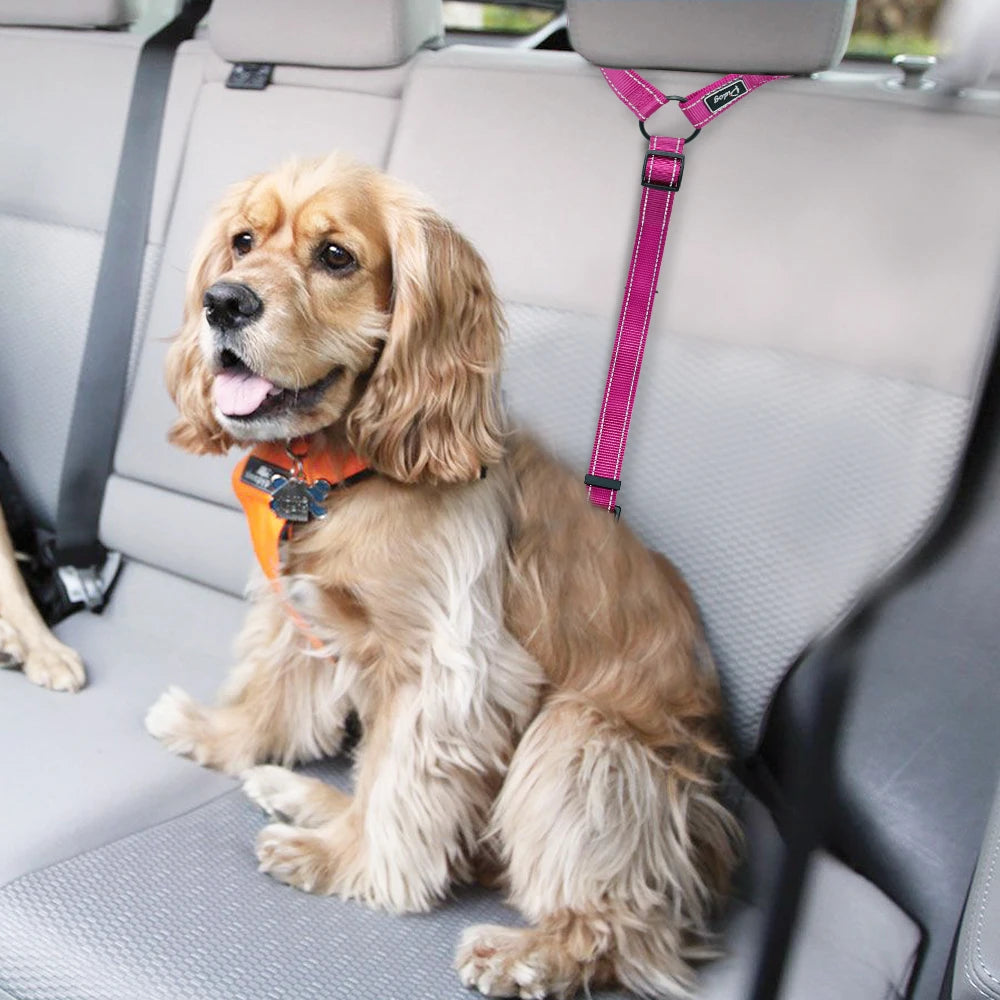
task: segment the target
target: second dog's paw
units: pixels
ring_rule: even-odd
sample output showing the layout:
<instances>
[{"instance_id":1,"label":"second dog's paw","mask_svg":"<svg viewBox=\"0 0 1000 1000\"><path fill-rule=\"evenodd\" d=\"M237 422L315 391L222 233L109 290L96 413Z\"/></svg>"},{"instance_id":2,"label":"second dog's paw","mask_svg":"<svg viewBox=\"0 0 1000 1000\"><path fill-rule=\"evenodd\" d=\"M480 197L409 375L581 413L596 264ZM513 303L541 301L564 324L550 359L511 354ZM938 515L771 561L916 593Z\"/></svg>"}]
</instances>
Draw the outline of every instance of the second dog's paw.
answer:
<instances>
[{"instance_id":1,"label":"second dog's paw","mask_svg":"<svg viewBox=\"0 0 1000 1000\"><path fill-rule=\"evenodd\" d=\"M144 722L146 730L172 752L182 755L194 756L198 748L199 739L205 724L205 711L190 695L178 687L171 685L154 703L147 712Z\"/></svg>"},{"instance_id":2,"label":"second dog's paw","mask_svg":"<svg viewBox=\"0 0 1000 1000\"><path fill-rule=\"evenodd\" d=\"M39 643L28 649L22 665L23 672L30 681L41 686L58 691L76 692L82 688L87 680L83 662L78 654L53 636L49 635Z\"/></svg>"}]
</instances>

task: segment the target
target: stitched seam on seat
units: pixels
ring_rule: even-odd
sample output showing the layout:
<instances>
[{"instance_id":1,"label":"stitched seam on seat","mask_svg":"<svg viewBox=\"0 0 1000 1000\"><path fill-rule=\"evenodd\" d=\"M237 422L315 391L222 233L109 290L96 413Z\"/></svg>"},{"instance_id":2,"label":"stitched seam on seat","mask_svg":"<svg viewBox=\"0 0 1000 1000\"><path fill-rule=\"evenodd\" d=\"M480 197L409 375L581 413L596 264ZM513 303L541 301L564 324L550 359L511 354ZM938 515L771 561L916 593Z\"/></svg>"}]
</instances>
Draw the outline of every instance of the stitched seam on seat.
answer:
<instances>
[{"instance_id":1,"label":"stitched seam on seat","mask_svg":"<svg viewBox=\"0 0 1000 1000\"><path fill-rule=\"evenodd\" d=\"M991 982L1000 987L1000 981L990 972L982 951L982 935L985 916L985 910L995 872L998 854L1000 854L1000 829L994 833L994 842L989 869L986 881L979 899L977 924L976 929L976 959L981 970Z\"/></svg>"},{"instance_id":2,"label":"stitched seam on seat","mask_svg":"<svg viewBox=\"0 0 1000 1000\"><path fill-rule=\"evenodd\" d=\"M978 993L989 1000L996 1000L996 994L989 993L980 985L973 980L972 975L972 971L968 962L966 962L964 972L967 983Z\"/></svg>"}]
</instances>

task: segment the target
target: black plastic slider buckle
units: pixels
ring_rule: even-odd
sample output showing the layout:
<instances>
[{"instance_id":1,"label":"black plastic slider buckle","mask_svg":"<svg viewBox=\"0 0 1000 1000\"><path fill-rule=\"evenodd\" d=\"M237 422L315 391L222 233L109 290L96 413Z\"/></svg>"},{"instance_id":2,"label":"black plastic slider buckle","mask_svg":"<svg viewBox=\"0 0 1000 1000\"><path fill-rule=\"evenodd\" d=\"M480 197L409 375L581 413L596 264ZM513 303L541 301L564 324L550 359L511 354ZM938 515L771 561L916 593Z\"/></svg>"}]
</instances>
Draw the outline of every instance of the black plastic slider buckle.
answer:
<instances>
[{"instance_id":1,"label":"black plastic slider buckle","mask_svg":"<svg viewBox=\"0 0 1000 1000\"><path fill-rule=\"evenodd\" d=\"M620 480L589 474L584 476L585 485L605 489L616 492L620 490L622 485Z\"/></svg>"},{"instance_id":2,"label":"black plastic slider buckle","mask_svg":"<svg viewBox=\"0 0 1000 1000\"><path fill-rule=\"evenodd\" d=\"M601 488L616 492L620 489L622 484L620 480L588 474L584 475L584 481L587 486ZM621 512L621 507L617 505L609 510L614 514L616 521L620 520Z\"/></svg>"},{"instance_id":3,"label":"black plastic slider buckle","mask_svg":"<svg viewBox=\"0 0 1000 1000\"><path fill-rule=\"evenodd\" d=\"M663 150L648 150L643 162L641 181L641 186L657 190L675 192L679 191L684 173L685 154ZM646 178L650 167L650 161L655 158L661 158L679 161L680 168L675 181L671 183L657 182Z\"/></svg>"}]
</instances>

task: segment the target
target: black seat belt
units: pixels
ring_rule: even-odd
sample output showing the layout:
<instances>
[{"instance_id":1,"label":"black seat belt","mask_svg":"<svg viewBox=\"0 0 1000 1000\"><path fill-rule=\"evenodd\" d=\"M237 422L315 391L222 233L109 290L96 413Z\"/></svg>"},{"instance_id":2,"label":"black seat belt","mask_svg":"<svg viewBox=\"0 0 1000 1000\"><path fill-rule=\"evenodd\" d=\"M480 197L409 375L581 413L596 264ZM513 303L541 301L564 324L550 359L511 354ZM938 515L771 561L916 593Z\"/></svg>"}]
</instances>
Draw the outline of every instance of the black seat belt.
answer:
<instances>
[{"instance_id":1,"label":"black seat belt","mask_svg":"<svg viewBox=\"0 0 1000 1000\"><path fill-rule=\"evenodd\" d=\"M187 0L178 15L144 43L138 59L113 197L63 464L56 519L56 554L61 582L71 602L82 602L93 611L102 608L120 564L120 554L107 552L98 540L99 518L121 418L148 228L164 110L175 52L180 43L189 38L210 7L211 0Z\"/></svg>"}]
</instances>

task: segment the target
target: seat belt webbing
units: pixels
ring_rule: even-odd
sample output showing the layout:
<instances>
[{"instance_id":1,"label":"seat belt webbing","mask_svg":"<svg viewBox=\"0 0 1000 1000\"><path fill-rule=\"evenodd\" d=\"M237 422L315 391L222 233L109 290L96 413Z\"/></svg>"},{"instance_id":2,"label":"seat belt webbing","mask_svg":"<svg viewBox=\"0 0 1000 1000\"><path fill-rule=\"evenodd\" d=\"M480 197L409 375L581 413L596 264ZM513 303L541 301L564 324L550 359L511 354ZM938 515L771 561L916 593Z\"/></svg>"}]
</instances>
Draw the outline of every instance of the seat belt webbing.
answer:
<instances>
[{"instance_id":1,"label":"seat belt webbing","mask_svg":"<svg viewBox=\"0 0 1000 1000\"><path fill-rule=\"evenodd\" d=\"M106 553L97 538L99 517L120 422L150 216L162 121L175 51L181 42L191 37L212 0L188 0L178 15L144 43L139 55L112 202L68 436L59 491L56 526L56 558L72 577L83 572L97 578ZM84 586L88 607L97 608L104 602L98 585Z\"/></svg>"},{"instance_id":2,"label":"seat belt webbing","mask_svg":"<svg viewBox=\"0 0 1000 1000\"><path fill-rule=\"evenodd\" d=\"M730 74L685 97L665 95L633 70L601 69L607 83L639 120L640 129L649 142L640 180L642 191L636 235L588 474L584 477L591 503L620 515L616 501L628 431L674 197L681 185L685 160L684 146L695 138L703 127L744 97L765 84L786 77L772 75ZM643 124L659 108L673 100L680 102L680 109L695 129L686 139L648 135Z\"/></svg>"}]
</instances>

